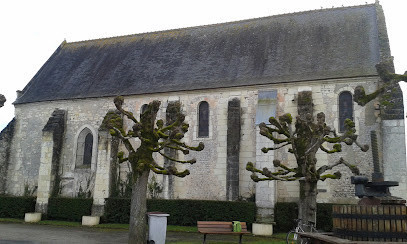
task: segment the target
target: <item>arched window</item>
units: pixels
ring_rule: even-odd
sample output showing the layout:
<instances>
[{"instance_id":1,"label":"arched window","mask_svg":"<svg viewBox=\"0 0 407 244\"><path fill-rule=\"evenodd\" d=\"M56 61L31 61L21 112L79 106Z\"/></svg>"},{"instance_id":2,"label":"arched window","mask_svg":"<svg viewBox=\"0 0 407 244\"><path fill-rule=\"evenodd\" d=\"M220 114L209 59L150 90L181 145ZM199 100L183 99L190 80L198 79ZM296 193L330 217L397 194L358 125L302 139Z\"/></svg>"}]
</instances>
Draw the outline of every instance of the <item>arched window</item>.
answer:
<instances>
[{"instance_id":1,"label":"arched window","mask_svg":"<svg viewBox=\"0 0 407 244\"><path fill-rule=\"evenodd\" d=\"M353 121L353 102L352 95L350 92L346 91L344 92L342 92L339 96L339 130L340 132L344 132L345 130L345 120L349 118L350 119Z\"/></svg>"},{"instance_id":2,"label":"arched window","mask_svg":"<svg viewBox=\"0 0 407 244\"><path fill-rule=\"evenodd\" d=\"M198 114L199 118L198 117L199 122L198 127L198 137L208 137L209 135L209 104L205 101L204 101L199 104L199 110Z\"/></svg>"},{"instance_id":3,"label":"arched window","mask_svg":"<svg viewBox=\"0 0 407 244\"><path fill-rule=\"evenodd\" d=\"M92 133L88 133L85 138L84 148L83 165L89 165L91 164L92 156L93 141L93 137Z\"/></svg>"},{"instance_id":4,"label":"arched window","mask_svg":"<svg viewBox=\"0 0 407 244\"><path fill-rule=\"evenodd\" d=\"M76 166L80 166L91 167L93 150L93 135L90 129L88 128L84 128L79 134L77 141L76 156Z\"/></svg>"}]
</instances>

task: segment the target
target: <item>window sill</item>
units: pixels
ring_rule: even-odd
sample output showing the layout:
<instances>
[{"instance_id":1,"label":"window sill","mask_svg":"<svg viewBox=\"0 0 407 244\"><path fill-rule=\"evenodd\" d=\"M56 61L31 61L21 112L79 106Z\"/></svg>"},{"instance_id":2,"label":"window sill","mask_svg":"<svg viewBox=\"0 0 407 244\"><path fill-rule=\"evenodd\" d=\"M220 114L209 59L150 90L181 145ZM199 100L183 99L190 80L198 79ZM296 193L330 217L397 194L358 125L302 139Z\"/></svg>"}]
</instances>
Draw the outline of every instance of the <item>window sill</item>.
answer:
<instances>
[{"instance_id":1,"label":"window sill","mask_svg":"<svg viewBox=\"0 0 407 244\"><path fill-rule=\"evenodd\" d=\"M75 169L89 169L92 167L89 165L77 165L76 164Z\"/></svg>"}]
</instances>

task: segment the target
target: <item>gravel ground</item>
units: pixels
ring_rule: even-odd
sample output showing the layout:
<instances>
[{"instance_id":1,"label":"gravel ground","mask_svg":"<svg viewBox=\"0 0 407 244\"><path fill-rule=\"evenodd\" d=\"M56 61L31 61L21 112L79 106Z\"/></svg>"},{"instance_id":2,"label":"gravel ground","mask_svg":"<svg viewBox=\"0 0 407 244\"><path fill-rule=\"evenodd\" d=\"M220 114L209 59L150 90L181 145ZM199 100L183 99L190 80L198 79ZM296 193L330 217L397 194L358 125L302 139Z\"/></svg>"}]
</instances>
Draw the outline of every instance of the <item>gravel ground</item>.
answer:
<instances>
[{"instance_id":1,"label":"gravel ground","mask_svg":"<svg viewBox=\"0 0 407 244\"><path fill-rule=\"evenodd\" d=\"M128 235L128 231L123 230L119 230L78 227L67 227L47 225L30 224L10 223L0 223L0 244L16 244L71 243L84 243L88 244L97 243L127 243ZM198 233L176 232L167 232L166 243L202 243L203 239L203 235ZM237 236L223 235L207 235L207 243L238 243L239 237ZM271 239L263 237L255 237L247 235L243 237L243 243L261 241L266 243L271 242Z\"/></svg>"},{"instance_id":2,"label":"gravel ground","mask_svg":"<svg viewBox=\"0 0 407 244\"><path fill-rule=\"evenodd\" d=\"M127 231L102 231L97 229L70 227L64 227L45 225L24 224L6 223L0 223L0 244L7 243L48 243L93 243L127 243L128 233Z\"/></svg>"}]
</instances>

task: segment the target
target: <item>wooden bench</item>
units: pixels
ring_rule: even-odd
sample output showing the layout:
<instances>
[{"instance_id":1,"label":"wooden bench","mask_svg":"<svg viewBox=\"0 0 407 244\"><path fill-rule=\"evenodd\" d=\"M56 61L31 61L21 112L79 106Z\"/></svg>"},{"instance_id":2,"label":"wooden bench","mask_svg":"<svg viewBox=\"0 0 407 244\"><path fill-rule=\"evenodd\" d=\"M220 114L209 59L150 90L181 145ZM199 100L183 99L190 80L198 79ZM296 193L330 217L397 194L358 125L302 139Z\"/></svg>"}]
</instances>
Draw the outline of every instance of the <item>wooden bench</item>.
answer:
<instances>
[{"instance_id":1,"label":"wooden bench","mask_svg":"<svg viewBox=\"0 0 407 244\"><path fill-rule=\"evenodd\" d=\"M204 238L203 243L206 243L206 235L211 234L218 234L235 235L239 235L239 243L242 243L242 236L245 234L250 234L249 230L248 232L246 222L241 222L242 231L240 232L233 232L233 227L232 222L207 221L198 221L197 224L198 228L198 232L204 234Z\"/></svg>"}]
</instances>

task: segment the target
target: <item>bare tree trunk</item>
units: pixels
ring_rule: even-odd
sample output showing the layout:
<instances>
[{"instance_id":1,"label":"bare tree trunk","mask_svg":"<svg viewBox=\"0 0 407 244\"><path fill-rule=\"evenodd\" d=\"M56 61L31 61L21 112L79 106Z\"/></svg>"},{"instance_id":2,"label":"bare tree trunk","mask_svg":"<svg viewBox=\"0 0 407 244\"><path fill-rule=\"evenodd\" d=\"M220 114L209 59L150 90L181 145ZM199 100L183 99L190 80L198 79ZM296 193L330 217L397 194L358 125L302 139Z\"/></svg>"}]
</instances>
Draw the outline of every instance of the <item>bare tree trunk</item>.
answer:
<instances>
[{"instance_id":1,"label":"bare tree trunk","mask_svg":"<svg viewBox=\"0 0 407 244\"><path fill-rule=\"evenodd\" d=\"M299 218L303 220L304 223L307 223L309 221L316 223L316 209L317 187L317 183L308 182L301 180L300 181L300 192L299 213Z\"/></svg>"},{"instance_id":2,"label":"bare tree trunk","mask_svg":"<svg viewBox=\"0 0 407 244\"><path fill-rule=\"evenodd\" d=\"M130 218L129 237L128 244L145 244L147 240L147 198L146 200L148 178L150 170L145 171L135 180L132 191Z\"/></svg>"}]
</instances>

